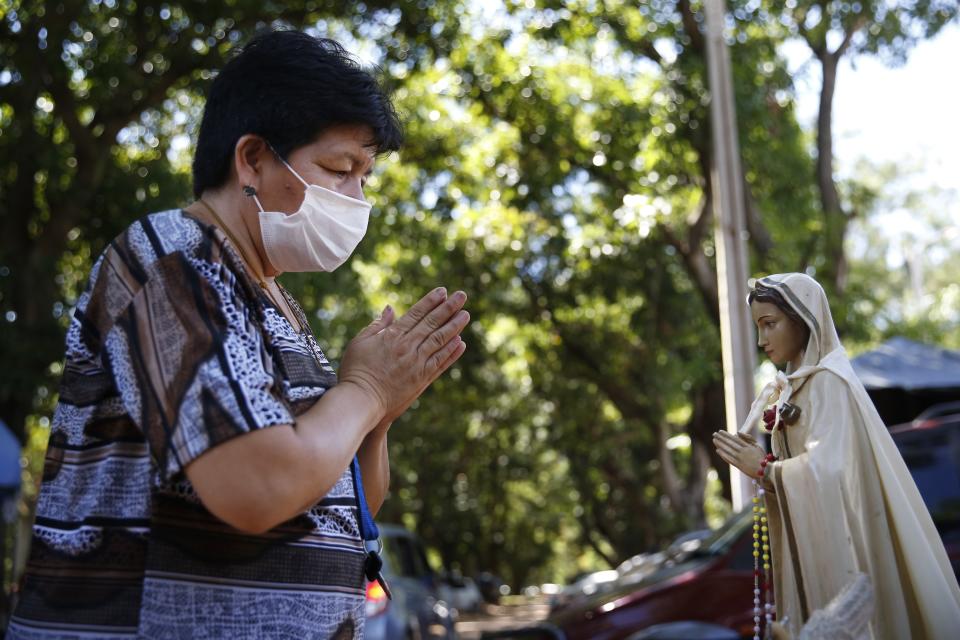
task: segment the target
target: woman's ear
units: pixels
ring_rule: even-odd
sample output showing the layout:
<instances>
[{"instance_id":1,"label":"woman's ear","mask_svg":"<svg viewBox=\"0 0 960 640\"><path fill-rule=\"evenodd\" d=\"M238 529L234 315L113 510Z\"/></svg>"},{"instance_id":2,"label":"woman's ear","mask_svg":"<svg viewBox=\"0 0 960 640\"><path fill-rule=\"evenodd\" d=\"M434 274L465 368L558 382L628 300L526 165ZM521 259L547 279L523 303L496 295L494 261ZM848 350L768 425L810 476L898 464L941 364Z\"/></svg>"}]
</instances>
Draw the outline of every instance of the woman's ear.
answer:
<instances>
[{"instance_id":1,"label":"woman's ear","mask_svg":"<svg viewBox=\"0 0 960 640\"><path fill-rule=\"evenodd\" d=\"M245 134L236 143L234 153L234 168L241 187L251 186L255 189L259 189L262 176L262 170L266 159L272 152L268 144L262 137L252 134Z\"/></svg>"}]
</instances>

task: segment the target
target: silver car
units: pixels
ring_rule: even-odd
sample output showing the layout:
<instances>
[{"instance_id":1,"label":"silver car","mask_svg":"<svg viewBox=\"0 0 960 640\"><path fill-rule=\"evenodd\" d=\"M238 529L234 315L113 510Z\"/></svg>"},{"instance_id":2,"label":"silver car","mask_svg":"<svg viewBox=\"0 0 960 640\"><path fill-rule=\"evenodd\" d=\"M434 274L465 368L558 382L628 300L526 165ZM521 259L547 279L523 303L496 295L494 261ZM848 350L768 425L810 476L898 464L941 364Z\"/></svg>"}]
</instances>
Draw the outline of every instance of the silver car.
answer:
<instances>
[{"instance_id":1,"label":"silver car","mask_svg":"<svg viewBox=\"0 0 960 640\"><path fill-rule=\"evenodd\" d=\"M392 593L392 600L388 598L378 583L370 583L367 588L365 636L368 640L420 640L424 639L455 640L454 619L450 607L438 597L439 580L429 565L422 544L417 536L405 528L393 525L380 525L384 564L382 572Z\"/></svg>"}]
</instances>

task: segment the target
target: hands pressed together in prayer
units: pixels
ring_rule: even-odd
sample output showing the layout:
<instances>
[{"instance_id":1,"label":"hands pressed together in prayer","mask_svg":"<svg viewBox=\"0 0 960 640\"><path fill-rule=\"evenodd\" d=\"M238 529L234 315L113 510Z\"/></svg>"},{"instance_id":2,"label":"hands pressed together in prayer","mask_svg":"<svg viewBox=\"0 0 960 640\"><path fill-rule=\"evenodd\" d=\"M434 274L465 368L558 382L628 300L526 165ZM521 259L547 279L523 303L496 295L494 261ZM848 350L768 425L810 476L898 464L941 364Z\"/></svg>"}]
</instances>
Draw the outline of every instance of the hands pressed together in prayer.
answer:
<instances>
[{"instance_id":1,"label":"hands pressed together in prayer","mask_svg":"<svg viewBox=\"0 0 960 640\"><path fill-rule=\"evenodd\" d=\"M761 464L766 454L753 437L744 433L733 434L726 431L718 431L713 434L713 442L718 454L724 461L738 469L752 479L760 479Z\"/></svg>"},{"instance_id":2,"label":"hands pressed together in prayer","mask_svg":"<svg viewBox=\"0 0 960 640\"><path fill-rule=\"evenodd\" d=\"M221 520L243 531L260 534L303 512L328 493L355 456L359 457L370 513L376 513L386 494L389 482L386 434L392 421L401 415L429 385L461 358L467 346L459 337L469 321L469 314L463 308L467 298L460 290L448 297L446 290L439 287L426 295L398 319L390 307L350 342L341 361L339 381L290 425L259 429L211 449L188 465L186 473L205 506ZM270 481L245 482L239 488L228 481L235 469L244 469L248 477Z\"/></svg>"},{"instance_id":3,"label":"hands pressed together in prayer","mask_svg":"<svg viewBox=\"0 0 960 640\"><path fill-rule=\"evenodd\" d=\"M435 380L459 359L467 348L460 335L470 321L469 313L462 309L467 299L465 292L458 291L448 297L446 289L441 287L427 294L397 320L392 308L388 306L380 317L357 335L349 344L345 352L339 375L341 384L356 384L376 400L383 413L383 422L388 423L401 415L423 392Z\"/></svg>"}]
</instances>

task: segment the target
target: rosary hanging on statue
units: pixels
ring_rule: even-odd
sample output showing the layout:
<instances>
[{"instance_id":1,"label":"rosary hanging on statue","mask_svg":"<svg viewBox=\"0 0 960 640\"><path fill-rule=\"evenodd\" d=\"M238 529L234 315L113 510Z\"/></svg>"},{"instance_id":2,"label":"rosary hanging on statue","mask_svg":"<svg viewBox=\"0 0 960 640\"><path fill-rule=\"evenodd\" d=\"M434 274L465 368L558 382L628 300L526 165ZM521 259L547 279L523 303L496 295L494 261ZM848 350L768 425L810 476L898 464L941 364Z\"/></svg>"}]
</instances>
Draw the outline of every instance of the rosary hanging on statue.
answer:
<instances>
[{"instance_id":1,"label":"rosary hanging on statue","mask_svg":"<svg viewBox=\"0 0 960 640\"><path fill-rule=\"evenodd\" d=\"M760 481L754 479L753 516L754 596L753 640L761 640L761 621L765 622L763 638L771 639L773 617L775 612L770 579L771 567L769 537L765 493L762 483L768 464L777 458L772 454L767 454L761 462L759 473Z\"/></svg>"}]
</instances>

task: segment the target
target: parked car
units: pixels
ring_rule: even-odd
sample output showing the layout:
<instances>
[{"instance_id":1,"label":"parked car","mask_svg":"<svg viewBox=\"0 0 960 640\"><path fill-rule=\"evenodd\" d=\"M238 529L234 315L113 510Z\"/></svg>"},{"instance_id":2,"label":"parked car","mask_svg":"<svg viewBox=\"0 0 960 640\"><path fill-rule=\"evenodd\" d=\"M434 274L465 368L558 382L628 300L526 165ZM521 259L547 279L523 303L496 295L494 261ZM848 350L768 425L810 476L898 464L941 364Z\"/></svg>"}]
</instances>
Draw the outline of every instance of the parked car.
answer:
<instances>
[{"instance_id":1,"label":"parked car","mask_svg":"<svg viewBox=\"0 0 960 640\"><path fill-rule=\"evenodd\" d=\"M380 525L384 564L382 572L394 597L390 600L378 582L369 583L367 588L365 637L369 640L456 640L453 613L439 595L439 580L429 565L422 544L416 535L403 527L391 525Z\"/></svg>"},{"instance_id":2,"label":"parked car","mask_svg":"<svg viewBox=\"0 0 960 640\"><path fill-rule=\"evenodd\" d=\"M500 577L489 572L484 571L477 575L475 581L482 595L485 602L495 605L499 604L501 596L508 595L510 591L509 586L504 584Z\"/></svg>"},{"instance_id":3,"label":"parked car","mask_svg":"<svg viewBox=\"0 0 960 640\"><path fill-rule=\"evenodd\" d=\"M560 592L550 599L550 607L554 610L567 606L576 600L591 596L599 591L606 585L618 579L621 575L618 570L605 570L588 573L584 575L570 584L563 587Z\"/></svg>"},{"instance_id":4,"label":"parked car","mask_svg":"<svg viewBox=\"0 0 960 640\"><path fill-rule=\"evenodd\" d=\"M955 574L960 575L960 403L946 403L929 408L909 424L892 427L890 431L914 479L944 543Z\"/></svg>"},{"instance_id":5,"label":"parked car","mask_svg":"<svg viewBox=\"0 0 960 640\"><path fill-rule=\"evenodd\" d=\"M709 623L693 622L672 622L653 626L629 636L626 640L741 640L741 636L736 632L730 629Z\"/></svg>"},{"instance_id":6,"label":"parked car","mask_svg":"<svg viewBox=\"0 0 960 640\"><path fill-rule=\"evenodd\" d=\"M927 421L934 421L960 417L960 401L950 402L937 404L930 407L922 412L909 424L915 427L932 426L926 425ZM904 425L896 425L901 428Z\"/></svg>"},{"instance_id":7,"label":"parked car","mask_svg":"<svg viewBox=\"0 0 960 640\"><path fill-rule=\"evenodd\" d=\"M483 597L476 583L469 577L462 576L459 572L448 572L441 576L439 586L439 592L441 599L457 612L467 612L479 610L483 603Z\"/></svg>"},{"instance_id":8,"label":"parked car","mask_svg":"<svg viewBox=\"0 0 960 640\"><path fill-rule=\"evenodd\" d=\"M616 570L621 578L630 577L636 579L642 578L652 573L662 565L664 561L685 552L690 552L699 548L703 541L711 535L712 531L708 529L702 529L680 534L665 550L654 553L639 554L627 559L617 566Z\"/></svg>"},{"instance_id":9,"label":"parked car","mask_svg":"<svg viewBox=\"0 0 960 640\"><path fill-rule=\"evenodd\" d=\"M566 639L618 640L653 625L690 620L713 623L747 636L752 632L753 566L751 531L752 527L752 511L748 510L735 516L692 551L681 551L665 559L659 569L648 575L622 579L596 595L583 601L578 605L557 610L549 618L549 623L562 630Z\"/></svg>"},{"instance_id":10,"label":"parked car","mask_svg":"<svg viewBox=\"0 0 960 640\"><path fill-rule=\"evenodd\" d=\"M719 639L737 635L747 638L752 636L753 561L752 552L752 510L746 510L729 519L724 525L694 548L670 553L664 552L661 564L653 573L628 574L607 585L592 597L574 601L568 606L553 611L545 622L532 628L488 634L485 638L525 638L537 640L623 640L629 638L653 638L682 637L684 626L690 623L704 634L690 637ZM933 407L910 423L893 427L890 431L917 485L944 543L955 573L960 577L960 413L953 407ZM648 629L653 635L637 634Z\"/></svg>"}]
</instances>

